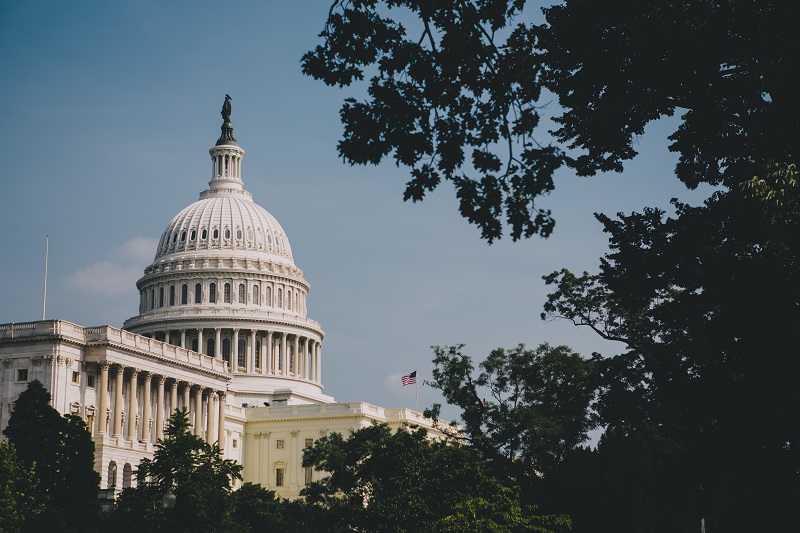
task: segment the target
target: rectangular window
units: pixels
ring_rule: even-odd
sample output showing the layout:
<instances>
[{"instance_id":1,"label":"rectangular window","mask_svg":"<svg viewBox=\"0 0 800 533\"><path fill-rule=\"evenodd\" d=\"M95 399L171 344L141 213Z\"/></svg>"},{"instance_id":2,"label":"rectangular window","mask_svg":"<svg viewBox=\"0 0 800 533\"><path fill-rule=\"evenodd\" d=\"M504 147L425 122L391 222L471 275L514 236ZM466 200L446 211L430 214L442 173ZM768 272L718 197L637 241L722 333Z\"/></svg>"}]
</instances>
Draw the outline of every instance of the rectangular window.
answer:
<instances>
[{"instance_id":1,"label":"rectangular window","mask_svg":"<svg viewBox=\"0 0 800 533\"><path fill-rule=\"evenodd\" d=\"M28 370L26 369L17 369L17 381L23 382L28 380Z\"/></svg>"},{"instance_id":2,"label":"rectangular window","mask_svg":"<svg viewBox=\"0 0 800 533\"><path fill-rule=\"evenodd\" d=\"M78 385L80 382L80 372L74 371L72 373L72 383Z\"/></svg>"},{"instance_id":3,"label":"rectangular window","mask_svg":"<svg viewBox=\"0 0 800 533\"><path fill-rule=\"evenodd\" d=\"M237 439L233 439L232 443L232 447L237 449L238 443Z\"/></svg>"},{"instance_id":4,"label":"rectangular window","mask_svg":"<svg viewBox=\"0 0 800 533\"><path fill-rule=\"evenodd\" d=\"M312 468L310 467L305 467L304 476L305 485L308 486L312 483Z\"/></svg>"},{"instance_id":5,"label":"rectangular window","mask_svg":"<svg viewBox=\"0 0 800 533\"><path fill-rule=\"evenodd\" d=\"M87 377L87 387L91 388L95 388L96 380L96 376L92 374L88 374Z\"/></svg>"},{"instance_id":6,"label":"rectangular window","mask_svg":"<svg viewBox=\"0 0 800 533\"><path fill-rule=\"evenodd\" d=\"M283 439L280 439L276 440L276 448L279 449L284 449L284 445L285 443Z\"/></svg>"},{"instance_id":7,"label":"rectangular window","mask_svg":"<svg viewBox=\"0 0 800 533\"><path fill-rule=\"evenodd\" d=\"M280 486L279 487L284 485L284 469L282 468L277 468L276 471L276 486Z\"/></svg>"},{"instance_id":8,"label":"rectangular window","mask_svg":"<svg viewBox=\"0 0 800 533\"><path fill-rule=\"evenodd\" d=\"M313 444L313 439L311 438L306 438L305 441L304 447L307 448L311 447Z\"/></svg>"}]
</instances>

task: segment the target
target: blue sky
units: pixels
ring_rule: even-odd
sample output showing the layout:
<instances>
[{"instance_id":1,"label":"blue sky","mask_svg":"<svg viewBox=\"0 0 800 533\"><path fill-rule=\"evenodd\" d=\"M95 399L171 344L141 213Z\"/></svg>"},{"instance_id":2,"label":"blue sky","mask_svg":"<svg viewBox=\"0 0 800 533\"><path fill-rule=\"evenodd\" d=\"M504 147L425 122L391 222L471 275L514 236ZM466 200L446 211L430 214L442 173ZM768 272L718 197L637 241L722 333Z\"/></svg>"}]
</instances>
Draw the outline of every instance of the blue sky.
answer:
<instances>
[{"instance_id":1,"label":"blue sky","mask_svg":"<svg viewBox=\"0 0 800 533\"><path fill-rule=\"evenodd\" d=\"M559 173L555 192L541 202L554 212L557 222L553 237L513 243L509 238L490 246L458 215L455 197L446 185L419 205L401 202L407 170L390 165L350 168L338 158L335 148L342 132L337 113L344 97L360 91L332 89L300 74L300 57L317 43L328 9L328 2L151 2L5 2L0 2L1 67L0 100L3 122L0 132L0 225L4 233L0 264L0 323L41 319L45 235L51 235L47 316L87 325L117 325L138 311L135 283L154 256L156 242L173 216L197 197L210 178L208 150L218 138L223 95L232 95L235 136L246 152L243 164L244 187L282 224L290 240L296 262L311 284L308 312L327 331L323 346L323 377L327 393L342 401L365 401L387 407L414 407L414 388L400 386L400 376L417 368L420 381L430 377L432 345L466 343L466 351L478 359L497 346L565 344L588 356L593 350L611 356L621 348L565 323L545 323L538 319L547 291L540 277L564 266L574 271L595 270L608 244L592 214L637 210L646 205L666 207L673 196L697 204L708 191L688 191L671 175L676 159L666 148L671 121L654 124L641 139L640 154L623 173L580 179L566 171ZM420 386L420 409L438 399L432 390Z\"/></svg>"}]
</instances>

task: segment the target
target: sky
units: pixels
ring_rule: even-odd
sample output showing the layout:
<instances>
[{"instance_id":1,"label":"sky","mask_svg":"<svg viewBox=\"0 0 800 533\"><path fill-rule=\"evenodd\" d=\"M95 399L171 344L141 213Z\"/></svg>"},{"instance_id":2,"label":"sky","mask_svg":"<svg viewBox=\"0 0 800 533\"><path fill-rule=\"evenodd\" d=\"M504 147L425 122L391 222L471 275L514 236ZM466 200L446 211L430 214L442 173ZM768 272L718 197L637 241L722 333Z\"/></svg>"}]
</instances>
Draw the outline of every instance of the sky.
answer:
<instances>
[{"instance_id":1,"label":"sky","mask_svg":"<svg viewBox=\"0 0 800 533\"><path fill-rule=\"evenodd\" d=\"M555 191L540 202L557 218L554 234L548 239L534 238L514 243L509 237L489 246L459 214L452 189L445 185L417 205L401 201L409 170L387 163L374 167L350 167L335 152L342 130L338 114L343 98L361 95L363 88L336 90L301 74L300 57L316 45L328 11L329 2L83 1L0 2L0 115L0 226L4 235L0 257L0 324L42 319L45 236L50 235L46 318L67 320L85 326L120 325L139 310L135 284L154 257L157 241L174 215L196 200L210 178L209 150L218 138L224 94L232 95L234 135L245 152L242 174L245 187L281 224L289 237L295 261L311 285L307 313L323 326L323 391L343 402L362 401L386 407L417 407L414 387L402 387L400 376L418 370L419 410L442 399L421 381L431 377L432 346L462 343L476 362L498 347L564 343L583 355L620 353L623 347L563 321L543 322L539 317L548 291L541 278L554 270L595 271L609 243L592 213L628 212L650 206L668 208L672 196L697 205L709 190L687 191L672 174L677 157L668 152L666 138L675 126L674 119L653 124L640 139L639 154L622 173L580 178L565 170L558 173ZM458 410L445 407L444 416L456 419Z\"/></svg>"}]
</instances>

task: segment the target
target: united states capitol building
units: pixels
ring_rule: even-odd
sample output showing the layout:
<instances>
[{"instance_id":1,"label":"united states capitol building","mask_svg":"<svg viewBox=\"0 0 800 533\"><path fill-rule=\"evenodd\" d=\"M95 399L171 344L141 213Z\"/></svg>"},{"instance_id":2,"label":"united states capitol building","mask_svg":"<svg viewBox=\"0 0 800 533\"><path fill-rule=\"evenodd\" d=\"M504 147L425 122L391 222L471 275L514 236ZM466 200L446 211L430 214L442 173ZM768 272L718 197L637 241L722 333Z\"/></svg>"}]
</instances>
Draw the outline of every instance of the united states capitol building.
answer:
<instances>
[{"instance_id":1,"label":"united states capitol building","mask_svg":"<svg viewBox=\"0 0 800 533\"><path fill-rule=\"evenodd\" d=\"M95 442L95 468L101 476L101 489L136 486L135 471L140 460L152 456L157 439L163 438L167 418L177 408L188 409L193 432L211 443L218 442L225 457L243 464L243 481L260 484L283 497L293 497L322 474L301 466L303 449L331 431L344 434L377 421L399 427L406 422L431 428L431 421L414 410L384 408L365 403L336 403L323 388L323 328L307 315L308 282L294 262L289 241L280 223L254 200L241 181L243 152L233 135L230 100L226 97L220 138L211 149L211 179L197 200L174 216L161 237L153 261L136 284L140 295L137 314L126 321L121 329L110 326L87 327L61 320L0 324L0 430L6 427L13 403L31 380L40 380L51 393L53 406L61 413L77 414L85 420Z\"/></svg>"}]
</instances>

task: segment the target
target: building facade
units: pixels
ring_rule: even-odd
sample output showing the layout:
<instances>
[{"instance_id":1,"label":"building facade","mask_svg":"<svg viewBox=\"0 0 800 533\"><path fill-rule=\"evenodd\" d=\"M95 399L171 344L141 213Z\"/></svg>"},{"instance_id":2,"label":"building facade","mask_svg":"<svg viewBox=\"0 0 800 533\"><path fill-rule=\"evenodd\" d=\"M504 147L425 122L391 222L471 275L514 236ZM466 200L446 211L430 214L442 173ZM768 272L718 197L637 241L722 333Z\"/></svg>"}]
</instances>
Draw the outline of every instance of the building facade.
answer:
<instances>
[{"instance_id":1,"label":"building facade","mask_svg":"<svg viewBox=\"0 0 800 533\"><path fill-rule=\"evenodd\" d=\"M95 441L95 466L101 477L101 489L135 486L135 469L141 459L151 456L172 410L187 408L194 433L213 443L219 443L225 457L242 463L244 482L259 483L283 497L296 497L301 489L321 474L301 467L303 449L330 432L346 433L377 421L399 427L408 422L431 428L431 421L408 409L386 409L365 403L337 403L323 392L322 378L324 333L319 323L307 317L306 304L310 287L294 263L288 238L277 220L254 201L241 180L243 151L233 135L230 100L226 96L220 138L211 149L211 179L199 199L175 215L160 238L154 260L137 284L140 293L138 314L125 321L122 330L111 326L85 327L61 320L0 324L0 430L6 426L14 401L30 380L38 379L51 391L53 405L59 412L79 415L86 421Z\"/></svg>"}]
</instances>

